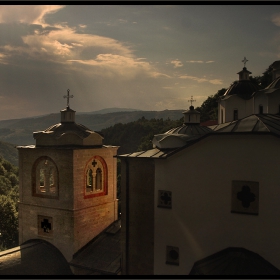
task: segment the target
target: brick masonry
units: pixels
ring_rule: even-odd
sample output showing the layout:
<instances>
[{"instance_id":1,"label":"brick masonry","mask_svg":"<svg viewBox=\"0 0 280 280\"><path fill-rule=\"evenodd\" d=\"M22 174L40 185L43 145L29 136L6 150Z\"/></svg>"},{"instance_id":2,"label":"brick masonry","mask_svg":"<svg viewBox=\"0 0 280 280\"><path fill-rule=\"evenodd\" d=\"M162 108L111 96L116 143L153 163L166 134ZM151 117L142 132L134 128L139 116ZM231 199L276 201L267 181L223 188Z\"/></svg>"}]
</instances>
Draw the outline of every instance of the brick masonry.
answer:
<instances>
[{"instance_id":1,"label":"brick masonry","mask_svg":"<svg viewBox=\"0 0 280 280\"><path fill-rule=\"evenodd\" d=\"M103 230L118 218L116 191L116 178L117 174L116 159L112 156L116 155L117 147L86 148L80 148L28 147L19 147L20 190L19 213L19 238L20 244L30 239L34 239L39 238L47 240L57 247L64 255L68 261L72 259L73 254L89 242ZM32 167L35 161L41 156L48 156L54 161L58 169L58 178L59 198L49 198L37 197L32 195ZM96 155L100 156L105 160L108 171L108 194L103 196L85 198L85 185L86 179L85 175L87 163ZM38 215L52 218L53 229L51 237L38 235Z\"/></svg>"}]
</instances>

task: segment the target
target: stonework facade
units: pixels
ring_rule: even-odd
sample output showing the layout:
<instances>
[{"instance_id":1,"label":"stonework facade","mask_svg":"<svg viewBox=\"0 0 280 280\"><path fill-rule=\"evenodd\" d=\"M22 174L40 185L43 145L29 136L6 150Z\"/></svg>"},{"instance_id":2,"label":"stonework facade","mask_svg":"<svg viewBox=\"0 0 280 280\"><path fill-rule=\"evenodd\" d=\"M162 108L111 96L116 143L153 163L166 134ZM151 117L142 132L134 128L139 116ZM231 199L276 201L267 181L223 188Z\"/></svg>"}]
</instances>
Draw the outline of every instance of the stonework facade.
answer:
<instances>
[{"instance_id":1,"label":"stonework facade","mask_svg":"<svg viewBox=\"0 0 280 280\"><path fill-rule=\"evenodd\" d=\"M80 125L78 131L76 123L68 121L67 123L58 124L59 129L47 130L36 135L36 146L18 146L19 156L19 172L20 190L19 213L19 244L31 239L44 239L56 246L63 254L68 261L72 260L73 255L112 223L118 219L118 205L116 185L117 171L117 159L113 157L116 155L118 147L112 146L101 146L103 137ZM95 164L95 159L102 163L102 169L98 170L99 182L98 189L87 190L87 169L90 163ZM67 139L67 145L61 145L61 138ZM81 139L81 145L76 145L76 138ZM63 111L74 113L68 109ZM46 139L45 145L41 140ZM56 141L60 144L55 145Z\"/></svg>"}]
</instances>

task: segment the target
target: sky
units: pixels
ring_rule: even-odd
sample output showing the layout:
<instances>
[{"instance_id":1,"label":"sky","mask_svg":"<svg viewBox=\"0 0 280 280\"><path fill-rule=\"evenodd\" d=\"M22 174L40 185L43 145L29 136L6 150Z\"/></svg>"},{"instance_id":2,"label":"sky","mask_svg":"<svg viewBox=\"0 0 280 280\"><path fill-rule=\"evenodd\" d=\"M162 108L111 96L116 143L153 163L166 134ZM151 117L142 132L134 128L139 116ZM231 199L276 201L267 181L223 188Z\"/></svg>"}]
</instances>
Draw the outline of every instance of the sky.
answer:
<instances>
[{"instance_id":1,"label":"sky","mask_svg":"<svg viewBox=\"0 0 280 280\"><path fill-rule=\"evenodd\" d=\"M273 62L280 59L280 5L117 5L29 5L17 6L1 5L0 10L0 120L30 117L58 112L66 107L66 96L68 88L74 97L70 99L70 107L78 112L89 112L113 107L146 110L185 110L189 108L191 95L195 101L194 106L200 106L210 95L214 95L220 88L228 88L232 82L238 79L237 73L242 70L244 56L248 60L246 66L253 76L261 75Z\"/></svg>"}]
</instances>

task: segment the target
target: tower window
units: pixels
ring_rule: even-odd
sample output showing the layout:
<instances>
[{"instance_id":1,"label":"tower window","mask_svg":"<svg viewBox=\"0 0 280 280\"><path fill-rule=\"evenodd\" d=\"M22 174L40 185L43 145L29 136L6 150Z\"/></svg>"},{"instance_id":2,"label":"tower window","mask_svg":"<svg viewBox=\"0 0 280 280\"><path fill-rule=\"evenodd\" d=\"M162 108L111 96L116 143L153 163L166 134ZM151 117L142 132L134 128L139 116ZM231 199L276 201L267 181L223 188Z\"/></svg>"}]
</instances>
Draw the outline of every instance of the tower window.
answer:
<instances>
[{"instance_id":1,"label":"tower window","mask_svg":"<svg viewBox=\"0 0 280 280\"><path fill-rule=\"evenodd\" d=\"M236 108L233 113L233 120L238 120L238 111Z\"/></svg>"},{"instance_id":2,"label":"tower window","mask_svg":"<svg viewBox=\"0 0 280 280\"><path fill-rule=\"evenodd\" d=\"M33 196L37 196L51 198L58 198L58 171L57 167L52 159L46 156L37 159L34 164L32 170L32 190Z\"/></svg>"},{"instance_id":3,"label":"tower window","mask_svg":"<svg viewBox=\"0 0 280 280\"><path fill-rule=\"evenodd\" d=\"M259 105L259 114L263 114L263 106L261 105Z\"/></svg>"},{"instance_id":4,"label":"tower window","mask_svg":"<svg viewBox=\"0 0 280 280\"><path fill-rule=\"evenodd\" d=\"M107 193L107 166L105 161L102 157L98 156L94 156L87 164L86 166L85 179L85 198L88 198L96 196L106 195Z\"/></svg>"}]
</instances>

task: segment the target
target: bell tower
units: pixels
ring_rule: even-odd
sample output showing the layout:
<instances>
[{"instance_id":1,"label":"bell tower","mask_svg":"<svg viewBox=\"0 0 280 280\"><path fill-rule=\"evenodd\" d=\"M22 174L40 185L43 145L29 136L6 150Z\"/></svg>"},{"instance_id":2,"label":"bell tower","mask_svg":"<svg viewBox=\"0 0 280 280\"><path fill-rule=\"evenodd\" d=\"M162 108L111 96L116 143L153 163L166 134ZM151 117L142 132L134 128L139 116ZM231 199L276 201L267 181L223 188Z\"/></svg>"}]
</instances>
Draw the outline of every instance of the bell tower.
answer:
<instances>
[{"instance_id":1,"label":"bell tower","mask_svg":"<svg viewBox=\"0 0 280 280\"><path fill-rule=\"evenodd\" d=\"M103 137L99 134L82 125L75 122L75 111L70 109L69 102L70 95L68 89L67 100L67 107L61 111L61 121L43 131L34 132L33 136L36 141L36 145L24 146L18 146L19 158L20 199L19 204L19 244L31 239L44 239L56 246L69 262L75 253L112 223L118 219L116 185L117 170L115 157L118 147L103 145Z\"/></svg>"}]
</instances>

